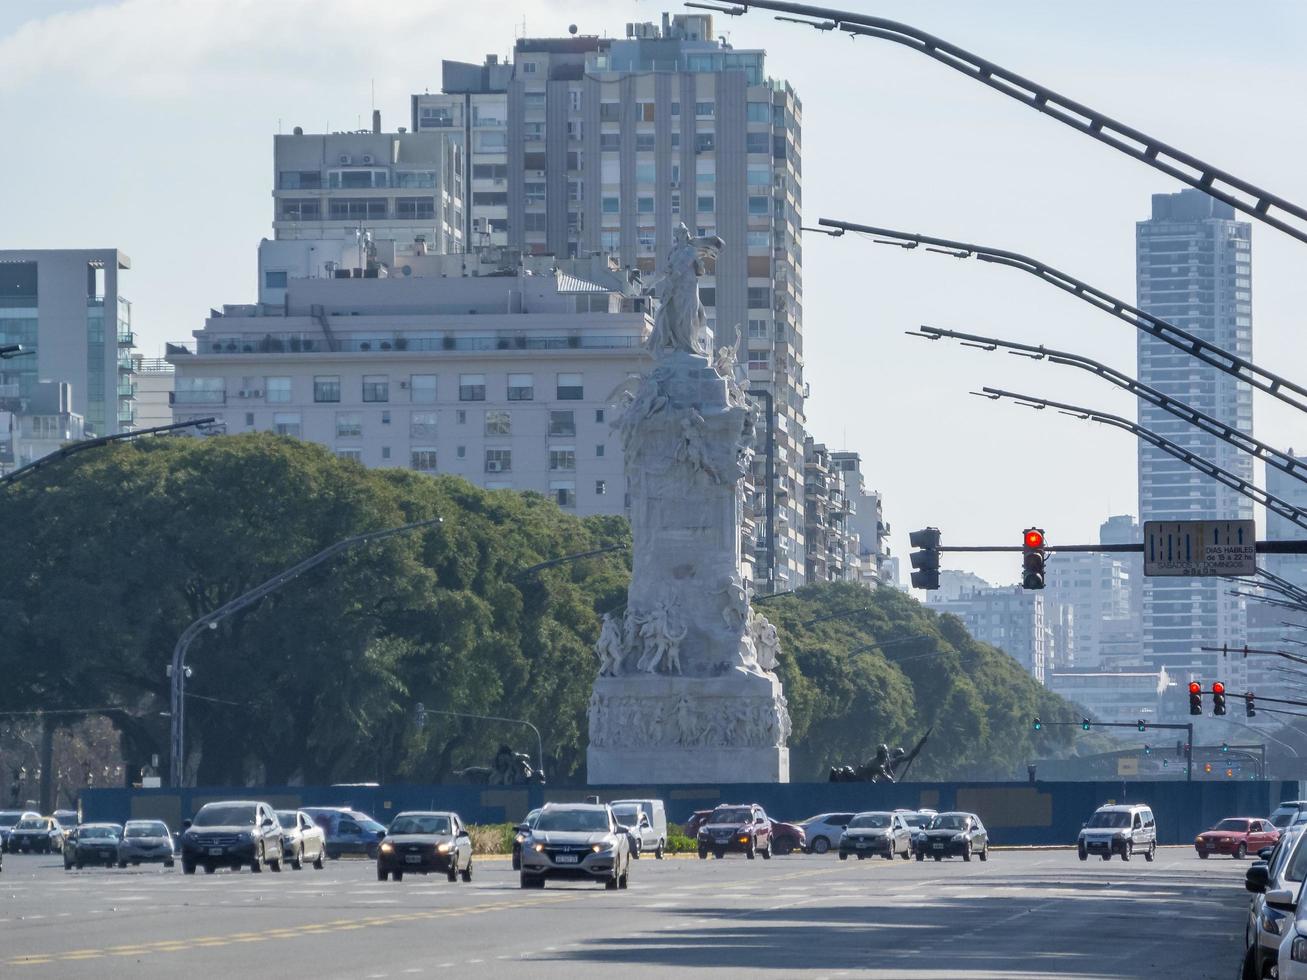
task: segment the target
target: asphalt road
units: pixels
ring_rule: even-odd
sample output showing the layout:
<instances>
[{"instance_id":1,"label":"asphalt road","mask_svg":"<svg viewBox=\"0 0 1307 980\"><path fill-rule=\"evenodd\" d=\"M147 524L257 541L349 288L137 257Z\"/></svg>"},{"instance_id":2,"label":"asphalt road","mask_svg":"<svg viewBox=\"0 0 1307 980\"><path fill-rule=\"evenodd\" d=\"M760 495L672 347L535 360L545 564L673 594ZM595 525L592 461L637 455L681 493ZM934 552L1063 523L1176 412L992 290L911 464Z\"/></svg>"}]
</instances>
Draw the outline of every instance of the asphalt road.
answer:
<instances>
[{"instance_id":1,"label":"asphalt road","mask_svg":"<svg viewBox=\"0 0 1307 980\"><path fill-rule=\"evenodd\" d=\"M0 978L238 977L406 978L454 970L475 976L534 978L704 976L955 978L1222 978L1237 976L1246 902L1241 880L1248 863L1222 859L1199 861L1191 849L1167 848L1153 862L1078 861L1073 851L1000 851L984 862L839 861L832 855L754 860L643 859L633 865L629 891L608 892L597 886L552 883L544 892L520 890L506 859L480 858L471 885L409 875L402 883L376 881L374 866L365 860L331 861L325 870L194 875L157 869L63 871L60 858L6 855L0 881Z\"/></svg>"}]
</instances>

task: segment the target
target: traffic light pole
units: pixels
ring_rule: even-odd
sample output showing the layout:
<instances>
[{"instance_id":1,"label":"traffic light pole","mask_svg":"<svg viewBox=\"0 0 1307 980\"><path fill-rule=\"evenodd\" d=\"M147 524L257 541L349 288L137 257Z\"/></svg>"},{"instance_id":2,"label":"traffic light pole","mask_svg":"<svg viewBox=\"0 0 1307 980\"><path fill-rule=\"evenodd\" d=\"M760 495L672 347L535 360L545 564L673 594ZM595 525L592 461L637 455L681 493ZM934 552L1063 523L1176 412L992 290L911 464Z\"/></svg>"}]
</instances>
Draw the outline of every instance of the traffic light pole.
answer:
<instances>
[{"instance_id":1,"label":"traffic light pole","mask_svg":"<svg viewBox=\"0 0 1307 980\"><path fill-rule=\"evenodd\" d=\"M1090 722L1091 729L1095 727L1127 728L1146 731L1150 729L1165 730L1184 730L1188 736L1186 744L1186 781L1192 781L1193 755L1193 724L1163 723L1145 722L1141 730L1139 722ZM1041 722L1039 727L1084 727L1084 722Z\"/></svg>"}]
</instances>

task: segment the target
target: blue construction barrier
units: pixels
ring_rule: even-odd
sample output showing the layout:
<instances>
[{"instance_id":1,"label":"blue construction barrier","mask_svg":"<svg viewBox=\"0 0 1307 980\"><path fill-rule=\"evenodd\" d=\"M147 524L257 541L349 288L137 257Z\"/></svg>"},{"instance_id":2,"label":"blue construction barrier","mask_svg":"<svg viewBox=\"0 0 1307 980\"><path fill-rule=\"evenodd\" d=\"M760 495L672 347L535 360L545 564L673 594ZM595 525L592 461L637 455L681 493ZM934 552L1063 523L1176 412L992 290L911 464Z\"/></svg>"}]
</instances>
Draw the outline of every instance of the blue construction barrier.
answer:
<instances>
[{"instance_id":1,"label":"blue construction barrier","mask_svg":"<svg viewBox=\"0 0 1307 980\"><path fill-rule=\"evenodd\" d=\"M207 801L257 798L278 807L345 805L370 814L383 823L405 809L445 809L457 811L470 824L518 821L528 810L547 801L580 801L595 794L604 800L651 797L666 800L669 820L682 824L693 811L728 803L759 802L775 819L796 820L822 812L924 807L973 811L982 817L996 845L1048 845L1073 843L1083 823L1098 806L1110 802L1142 802L1151 806L1157 818L1160 843L1185 844L1224 816L1266 816L1280 800L1298 798L1296 781L1249 781L1145 782L1103 782L842 784L822 783L628 786L624 787L415 785L160 789L88 788L81 797L84 820L164 819L174 829Z\"/></svg>"}]
</instances>

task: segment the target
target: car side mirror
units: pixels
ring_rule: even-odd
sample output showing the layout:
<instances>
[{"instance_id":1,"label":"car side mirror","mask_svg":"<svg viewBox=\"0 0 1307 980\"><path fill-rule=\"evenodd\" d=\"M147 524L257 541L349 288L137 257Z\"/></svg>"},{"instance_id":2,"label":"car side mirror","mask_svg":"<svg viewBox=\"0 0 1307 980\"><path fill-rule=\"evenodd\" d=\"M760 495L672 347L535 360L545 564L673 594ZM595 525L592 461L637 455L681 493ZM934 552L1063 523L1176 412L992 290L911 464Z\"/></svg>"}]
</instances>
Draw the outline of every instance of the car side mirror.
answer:
<instances>
[{"instance_id":1,"label":"car side mirror","mask_svg":"<svg viewBox=\"0 0 1307 980\"><path fill-rule=\"evenodd\" d=\"M521 823L515 826L515 831L522 833L527 833L530 829L529 825L525 823Z\"/></svg>"},{"instance_id":2,"label":"car side mirror","mask_svg":"<svg viewBox=\"0 0 1307 980\"><path fill-rule=\"evenodd\" d=\"M1266 904L1277 909L1291 911L1296 908L1296 896L1294 890L1287 888L1281 888L1264 892Z\"/></svg>"},{"instance_id":3,"label":"car side mirror","mask_svg":"<svg viewBox=\"0 0 1307 980\"><path fill-rule=\"evenodd\" d=\"M182 821L181 827L183 831L189 830L192 825L192 821L188 819Z\"/></svg>"},{"instance_id":4,"label":"car side mirror","mask_svg":"<svg viewBox=\"0 0 1307 980\"><path fill-rule=\"evenodd\" d=\"M1262 861L1269 861L1270 857L1273 852L1273 848L1267 847L1258 851L1258 858Z\"/></svg>"},{"instance_id":5,"label":"car side mirror","mask_svg":"<svg viewBox=\"0 0 1307 980\"><path fill-rule=\"evenodd\" d=\"M271 827L274 825L274 821L271 818L265 817L262 823L262 827Z\"/></svg>"},{"instance_id":6,"label":"car side mirror","mask_svg":"<svg viewBox=\"0 0 1307 980\"><path fill-rule=\"evenodd\" d=\"M460 829L456 836L460 838L465 838L469 837L469 832L465 829Z\"/></svg>"},{"instance_id":7,"label":"car side mirror","mask_svg":"<svg viewBox=\"0 0 1307 980\"><path fill-rule=\"evenodd\" d=\"M1259 862L1250 866L1245 876L1245 887L1248 892L1256 894L1264 893L1269 885L1269 868L1265 863Z\"/></svg>"}]
</instances>

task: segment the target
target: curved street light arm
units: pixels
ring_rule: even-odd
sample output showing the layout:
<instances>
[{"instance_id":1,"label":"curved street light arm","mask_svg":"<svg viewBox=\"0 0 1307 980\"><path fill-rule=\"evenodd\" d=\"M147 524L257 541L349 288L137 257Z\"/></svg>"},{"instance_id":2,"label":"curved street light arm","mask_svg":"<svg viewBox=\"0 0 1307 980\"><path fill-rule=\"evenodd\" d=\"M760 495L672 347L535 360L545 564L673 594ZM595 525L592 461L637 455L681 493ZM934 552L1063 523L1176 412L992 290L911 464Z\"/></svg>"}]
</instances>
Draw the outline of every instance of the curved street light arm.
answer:
<instances>
[{"instance_id":1,"label":"curved street light arm","mask_svg":"<svg viewBox=\"0 0 1307 980\"><path fill-rule=\"evenodd\" d=\"M1085 370L1219 439L1307 484L1307 465L1292 455L1265 444L1251 435L1096 360L1070 352L943 329L923 325L918 332L909 333L929 339L949 338L961 341L963 346L989 350L1002 348L1013 354Z\"/></svg>"},{"instance_id":2,"label":"curved street light arm","mask_svg":"<svg viewBox=\"0 0 1307 980\"><path fill-rule=\"evenodd\" d=\"M1125 430L1220 483L1301 527L1307 530L1307 511L1302 510L1178 445L1160 435L1125 418L1095 410L992 388L986 387L974 393L993 400L1004 398L1013 400L1026 407L1038 409L1053 408L1062 413L1085 420L1098 421Z\"/></svg>"},{"instance_id":3,"label":"curved street light arm","mask_svg":"<svg viewBox=\"0 0 1307 980\"><path fill-rule=\"evenodd\" d=\"M741 13L752 7L810 18L815 21L798 21L821 30L837 29L853 36L866 36L893 42L925 55L1017 101L1119 151L1307 244L1307 209L1157 139L954 44L906 24L861 13L773 0L737 0Z\"/></svg>"},{"instance_id":4,"label":"curved street light arm","mask_svg":"<svg viewBox=\"0 0 1307 980\"><path fill-rule=\"evenodd\" d=\"M962 258L974 257L981 261L1008 266L1033 275L1201 361L1238 379L1302 411L1307 413L1307 389L1254 364L1250 361L1215 345L1161 318L1148 313L1069 275L1028 256L986 246L823 218L818 221L823 226L870 236L878 244L894 245L908 249L926 245L928 250Z\"/></svg>"},{"instance_id":5,"label":"curved street light arm","mask_svg":"<svg viewBox=\"0 0 1307 980\"><path fill-rule=\"evenodd\" d=\"M190 427L199 427L215 422L213 416L138 430L120 433L74 442L0 477L0 485L12 482L37 470L74 454L114 442L130 440L142 436L167 433Z\"/></svg>"}]
</instances>

